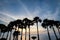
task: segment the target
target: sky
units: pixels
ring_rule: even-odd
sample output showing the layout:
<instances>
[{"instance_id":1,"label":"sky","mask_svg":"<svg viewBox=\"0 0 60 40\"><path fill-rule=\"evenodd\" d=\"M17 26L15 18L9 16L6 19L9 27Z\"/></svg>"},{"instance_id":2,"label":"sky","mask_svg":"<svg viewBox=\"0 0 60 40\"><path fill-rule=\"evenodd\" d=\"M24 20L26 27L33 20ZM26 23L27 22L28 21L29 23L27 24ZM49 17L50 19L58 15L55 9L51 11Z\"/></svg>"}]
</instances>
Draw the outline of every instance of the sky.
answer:
<instances>
[{"instance_id":1,"label":"sky","mask_svg":"<svg viewBox=\"0 0 60 40\"><path fill-rule=\"evenodd\" d=\"M0 25L1 23L6 25L11 21L13 21L17 19L22 19L26 17L30 19L32 19L36 16L40 17L42 20L47 18L48 19L59 20L60 22L60 0L0 0Z\"/></svg>"}]
</instances>

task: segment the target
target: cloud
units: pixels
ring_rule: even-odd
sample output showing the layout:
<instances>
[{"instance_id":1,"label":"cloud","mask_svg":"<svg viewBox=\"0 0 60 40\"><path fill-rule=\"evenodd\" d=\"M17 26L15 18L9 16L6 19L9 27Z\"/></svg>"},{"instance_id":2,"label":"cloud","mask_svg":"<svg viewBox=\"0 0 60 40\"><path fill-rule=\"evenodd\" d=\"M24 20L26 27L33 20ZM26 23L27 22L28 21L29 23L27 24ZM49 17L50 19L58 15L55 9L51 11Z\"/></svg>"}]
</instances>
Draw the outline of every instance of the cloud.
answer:
<instances>
[{"instance_id":1,"label":"cloud","mask_svg":"<svg viewBox=\"0 0 60 40\"><path fill-rule=\"evenodd\" d=\"M9 22L15 20L12 16L8 15L7 12L0 12L0 20L8 24Z\"/></svg>"}]
</instances>

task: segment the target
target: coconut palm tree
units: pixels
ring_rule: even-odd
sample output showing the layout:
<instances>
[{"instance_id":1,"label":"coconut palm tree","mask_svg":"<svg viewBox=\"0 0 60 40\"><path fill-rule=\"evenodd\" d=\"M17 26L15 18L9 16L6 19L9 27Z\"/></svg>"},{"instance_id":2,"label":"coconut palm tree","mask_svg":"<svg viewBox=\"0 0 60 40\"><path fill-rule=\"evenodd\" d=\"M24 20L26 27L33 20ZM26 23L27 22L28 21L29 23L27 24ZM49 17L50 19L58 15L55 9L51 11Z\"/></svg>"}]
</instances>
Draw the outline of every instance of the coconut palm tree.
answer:
<instances>
[{"instance_id":1,"label":"coconut palm tree","mask_svg":"<svg viewBox=\"0 0 60 40\"><path fill-rule=\"evenodd\" d=\"M37 32L38 40L40 40L39 37L39 33L38 26L38 22L39 22L43 21L38 17L35 17L33 20L34 24L35 22L37 26Z\"/></svg>"},{"instance_id":2,"label":"coconut palm tree","mask_svg":"<svg viewBox=\"0 0 60 40\"><path fill-rule=\"evenodd\" d=\"M21 40L22 40L22 38L23 28L24 22L23 24L22 20L18 19L17 21L16 19L16 23L18 27L18 30L20 27L21 31Z\"/></svg>"},{"instance_id":3,"label":"coconut palm tree","mask_svg":"<svg viewBox=\"0 0 60 40\"><path fill-rule=\"evenodd\" d=\"M2 30L5 29L6 26L4 24L0 24L0 32L4 31ZM0 34L1 36L1 32Z\"/></svg>"},{"instance_id":4,"label":"coconut palm tree","mask_svg":"<svg viewBox=\"0 0 60 40\"><path fill-rule=\"evenodd\" d=\"M30 40L30 26L33 25L33 21L28 19L29 18L27 18L23 19L23 20L26 28L28 25L29 31L29 40ZM26 40L26 34L25 36L25 40ZM26 33L26 32L25 31L25 33Z\"/></svg>"},{"instance_id":5,"label":"coconut palm tree","mask_svg":"<svg viewBox=\"0 0 60 40\"><path fill-rule=\"evenodd\" d=\"M58 30L59 36L60 34L59 27L60 25L60 21L54 21L54 27L55 25Z\"/></svg>"},{"instance_id":6,"label":"coconut palm tree","mask_svg":"<svg viewBox=\"0 0 60 40\"><path fill-rule=\"evenodd\" d=\"M51 40L51 38L49 33L49 29L48 28L49 24L43 22L42 24L41 24L43 28L47 29L47 33L48 33L49 40Z\"/></svg>"},{"instance_id":7,"label":"coconut palm tree","mask_svg":"<svg viewBox=\"0 0 60 40\"><path fill-rule=\"evenodd\" d=\"M20 20L18 19L14 21L13 21L8 24L8 28L9 26L11 33L10 31L10 36L9 40L11 40L12 28L13 30L14 28L16 32L16 29L20 23ZM15 28L14 27L15 25Z\"/></svg>"},{"instance_id":8,"label":"coconut palm tree","mask_svg":"<svg viewBox=\"0 0 60 40\"><path fill-rule=\"evenodd\" d=\"M10 33L10 37L11 37L12 32L11 34L11 32L13 28L11 28L7 25L6 31L7 29L7 34L6 39L8 39L9 35L9 31ZM9 39L10 39L10 38L9 38Z\"/></svg>"},{"instance_id":9,"label":"coconut palm tree","mask_svg":"<svg viewBox=\"0 0 60 40\"><path fill-rule=\"evenodd\" d=\"M48 20L48 22L50 26L50 28L52 28L55 36L56 38L56 40L58 40L58 38L55 31L54 26L54 20Z\"/></svg>"},{"instance_id":10,"label":"coconut palm tree","mask_svg":"<svg viewBox=\"0 0 60 40\"><path fill-rule=\"evenodd\" d=\"M13 36L14 37L13 40L18 40L18 35L20 35L20 32L18 31L14 31Z\"/></svg>"},{"instance_id":11,"label":"coconut palm tree","mask_svg":"<svg viewBox=\"0 0 60 40\"><path fill-rule=\"evenodd\" d=\"M3 37L5 32L7 32L6 27L4 24L0 24L1 31L3 34L1 40L4 40L2 39L8 40L4 38Z\"/></svg>"},{"instance_id":12,"label":"coconut palm tree","mask_svg":"<svg viewBox=\"0 0 60 40\"><path fill-rule=\"evenodd\" d=\"M8 27L10 32L10 36L9 40L11 40L12 28L13 30L14 22L12 21L10 22L9 23L7 26Z\"/></svg>"},{"instance_id":13,"label":"coconut palm tree","mask_svg":"<svg viewBox=\"0 0 60 40\"><path fill-rule=\"evenodd\" d=\"M30 26L33 26L35 24L31 21L33 20L28 20L27 23L27 25L29 29L29 40L30 40Z\"/></svg>"},{"instance_id":14,"label":"coconut palm tree","mask_svg":"<svg viewBox=\"0 0 60 40\"><path fill-rule=\"evenodd\" d=\"M4 28L0 31L3 33L2 38L3 38L5 32L7 32L6 28Z\"/></svg>"},{"instance_id":15,"label":"coconut palm tree","mask_svg":"<svg viewBox=\"0 0 60 40\"><path fill-rule=\"evenodd\" d=\"M28 19L26 18L24 18L23 21L25 29L25 40L26 40L27 28L27 23Z\"/></svg>"},{"instance_id":16,"label":"coconut palm tree","mask_svg":"<svg viewBox=\"0 0 60 40\"><path fill-rule=\"evenodd\" d=\"M56 38L56 40L58 40L58 38L55 31L53 25L54 27L54 20L50 20L46 19L47 20L42 21L48 24L49 28L52 28L55 36Z\"/></svg>"}]
</instances>

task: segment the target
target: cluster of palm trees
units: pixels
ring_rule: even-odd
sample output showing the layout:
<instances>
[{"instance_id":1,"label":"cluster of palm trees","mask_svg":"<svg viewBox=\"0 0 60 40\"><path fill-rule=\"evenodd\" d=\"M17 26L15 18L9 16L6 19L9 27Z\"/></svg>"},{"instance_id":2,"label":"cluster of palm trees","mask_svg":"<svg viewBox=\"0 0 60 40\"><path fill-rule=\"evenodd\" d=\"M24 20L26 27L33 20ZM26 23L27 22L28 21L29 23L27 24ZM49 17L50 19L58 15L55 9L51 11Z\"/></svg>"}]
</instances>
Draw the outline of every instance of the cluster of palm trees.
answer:
<instances>
[{"instance_id":1,"label":"cluster of palm trees","mask_svg":"<svg viewBox=\"0 0 60 40\"><path fill-rule=\"evenodd\" d=\"M32 19L34 20L27 19L29 18L24 18L23 20L19 19L18 19L14 21L11 21L6 27L4 24L0 24L0 40L7 40L8 38L9 37L9 39L10 40L11 40L11 35L13 30L14 30L13 35L13 40L18 40L18 35L21 35L20 40L22 40L23 30L24 28L25 30L25 40L26 40L27 32L27 27L29 30L29 40L31 40L31 38L34 39L38 38L38 40L40 40L39 34L38 23L39 22L40 22L42 27L46 29L47 29L47 33L48 33L49 40L51 40L50 34L49 33L49 29L47 28L52 28L53 31L55 35L56 39L57 40L59 40L59 38L58 38L54 28L55 26L58 30L58 31L60 35L60 30L59 32L60 26L59 28L60 24L60 21L56 21L47 19L45 19L42 21L39 17L35 17L35 18ZM30 35L30 26L33 26L34 24L35 22L37 26L37 37L33 36L32 38ZM4 37L4 33L7 32L7 34L6 38L2 38ZM2 32L3 34L1 38L1 36ZM10 33L10 37L9 35L9 31ZM18 30L21 29L21 31ZM17 28L18 28L18 29L17 30Z\"/></svg>"}]
</instances>

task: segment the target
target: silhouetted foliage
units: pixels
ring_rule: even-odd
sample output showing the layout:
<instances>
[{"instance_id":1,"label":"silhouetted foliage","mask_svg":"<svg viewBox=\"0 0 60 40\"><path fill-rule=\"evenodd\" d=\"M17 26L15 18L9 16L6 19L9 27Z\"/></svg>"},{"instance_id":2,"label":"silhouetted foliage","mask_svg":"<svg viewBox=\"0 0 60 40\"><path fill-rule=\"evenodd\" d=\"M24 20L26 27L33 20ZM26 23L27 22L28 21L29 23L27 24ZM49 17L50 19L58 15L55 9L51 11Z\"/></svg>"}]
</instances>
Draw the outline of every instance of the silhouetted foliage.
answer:
<instances>
[{"instance_id":1,"label":"silhouetted foliage","mask_svg":"<svg viewBox=\"0 0 60 40\"><path fill-rule=\"evenodd\" d=\"M3 24L0 24L0 35L1 39L0 37L0 40L7 40L8 38L9 37L9 39L10 40L11 40L12 31L13 32L13 40L18 40L18 35L21 35L21 39L19 40L22 40L23 33L23 29L25 29L25 40L26 40L27 36L27 27L29 30L29 40L31 40L32 37L33 40L37 38L34 36L30 37L30 30L31 28L29 27L34 25L34 23L36 23L37 29L37 36L38 40L40 40L39 34L38 23L42 23L41 26L46 29L47 29L47 33L48 33L49 40L51 40L51 38L49 32L49 27L51 30L51 27L53 31L56 38L56 40L60 40L60 38L58 38L56 32L54 28L56 27L58 29L59 35L60 33L60 21L52 20L46 19L42 20L38 17L34 17L33 20L26 18L22 19L24 20L19 19L12 21L11 20L7 26ZM7 32L7 34L6 38L3 38L6 32ZM2 38L1 35L1 33L3 33ZM9 31L10 33L10 37L9 35ZM21 29L21 31L18 30ZM17 30L17 28L18 28L18 29ZM33 29L32 28L32 30L33 30ZM13 31L14 30L14 33Z\"/></svg>"}]
</instances>

